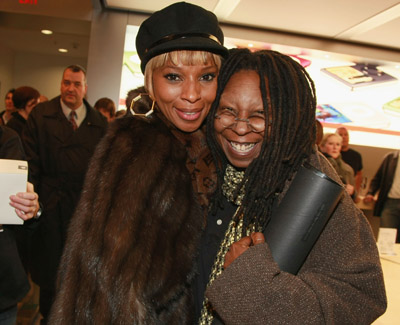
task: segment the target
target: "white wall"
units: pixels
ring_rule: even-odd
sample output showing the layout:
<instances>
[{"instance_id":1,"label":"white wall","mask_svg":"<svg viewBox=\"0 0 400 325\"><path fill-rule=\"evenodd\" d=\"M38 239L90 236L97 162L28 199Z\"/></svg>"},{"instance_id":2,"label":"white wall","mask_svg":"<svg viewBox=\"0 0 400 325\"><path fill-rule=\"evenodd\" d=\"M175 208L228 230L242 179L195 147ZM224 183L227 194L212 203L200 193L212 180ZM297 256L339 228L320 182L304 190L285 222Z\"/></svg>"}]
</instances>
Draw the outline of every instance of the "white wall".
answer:
<instances>
[{"instance_id":1,"label":"white wall","mask_svg":"<svg viewBox=\"0 0 400 325\"><path fill-rule=\"evenodd\" d=\"M116 12L102 12L95 10L93 14L91 34L89 48L87 76L88 82L88 101L93 105L100 97L107 97L112 99L118 108L119 95L123 57L125 33L128 17L128 13Z\"/></svg>"},{"instance_id":2,"label":"white wall","mask_svg":"<svg viewBox=\"0 0 400 325\"><path fill-rule=\"evenodd\" d=\"M30 86L35 88L42 94L46 96L50 99L60 94L60 84L63 71L65 67L71 64L78 64L86 67L87 63L86 58L72 58L59 55L49 56L31 53L25 53L21 52L15 53L11 50L6 48L0 48L0 81L1 85L0 94L0 111L4 110L4 98L7 91L11 88L16 88L22 86Z\"/></svg>"},{"instance_id":3,"label":"white wall","mask_svg":"<svg viewBox=\"0 0 400 325\"><path fill-rule=\"evenodd\" d=\"M4 99L6 94L8 90L14 87L13 80L14 55L13 51L7 48L5 48L0 46L0 111L4 110L5 106Z\"/></svg>"},{"instance_id":4,"label":"white wall","mask_svg":"<svg viewBox=\"0 0 400 325\"><path fill-rule=\"evenodd\" d=\"M37 89L42 94L46 96L50 99L60 94L60 86L63 70L69 65L74 64L78 64L86 68L86 59L65 57L61 55L51 56L29 53L17 53L15 57L14 76L13 84L15 88L21 86L31 86Z\"/></svg>"}]
</instances>

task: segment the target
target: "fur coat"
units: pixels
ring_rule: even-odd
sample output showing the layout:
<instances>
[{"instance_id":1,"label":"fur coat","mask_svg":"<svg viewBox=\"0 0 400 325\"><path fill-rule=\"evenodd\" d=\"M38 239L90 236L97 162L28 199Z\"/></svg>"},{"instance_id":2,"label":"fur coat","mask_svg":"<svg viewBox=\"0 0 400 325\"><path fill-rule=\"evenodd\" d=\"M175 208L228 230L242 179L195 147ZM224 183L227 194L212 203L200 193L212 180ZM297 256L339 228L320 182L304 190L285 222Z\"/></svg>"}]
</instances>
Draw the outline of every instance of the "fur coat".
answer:
<instances>
[{"instance_id":1,"label":"fur coat","mask_svg":"<svg viewBox=\"0 0 400 325\"><path fill-rule=\"evenodd\" d=\"M199 188L194 192L192 184L200 182L194 172L199 170L187 154L191 152L201 153L203 141L198 142L194 151L186 148L193 144L177 139L176 129L173 134L163 121L153 114L152 118L130 117L117 120L112 124L97 148L90 165L81 199L71 223L59 273L59 288L50 318L50 324L184 324L193 323L192 296L189 285L193 277L193 262L204 218L198 199L203 194ZM202 132L199 137L205 139Z\"/></svg>"}]
</instances>

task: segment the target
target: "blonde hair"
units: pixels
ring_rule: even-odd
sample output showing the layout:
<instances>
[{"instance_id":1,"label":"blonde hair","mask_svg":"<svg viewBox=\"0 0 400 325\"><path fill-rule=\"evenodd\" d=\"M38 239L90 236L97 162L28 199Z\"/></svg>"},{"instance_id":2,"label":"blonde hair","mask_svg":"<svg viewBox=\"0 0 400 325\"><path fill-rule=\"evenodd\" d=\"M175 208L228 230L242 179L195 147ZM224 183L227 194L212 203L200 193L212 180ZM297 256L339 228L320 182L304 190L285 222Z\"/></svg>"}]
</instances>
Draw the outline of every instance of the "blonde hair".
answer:
<instances>
[{"instance_id":1,"label":"blonde hair","mask_svg":"<svg viewBox=\"0 0 400 325\"><path fill-rule=\"evenodd\" d=\"M342 143L343 139L342 138L339 134L335 133L326 133L328 134L324 134L324 135L319 146L321 147L319 148L323 148L327 142L330 137L335 136L339 138L341 143Z\"/></svg>"},{"instance_id":2,"label":"blonde hair","mask_svg":"<svg viewBox=\"0 0 400 325\"><path fill-rule=\"evenodd\" d=\"M173 51L161 54L152 58L146 65L144 75L145 86L146 90L153 99L154 93L153 89L152 80L153 71L158 68L164 66L167 62L171 62L172 64L177 65L180 63L193 66L198 65L203 65L208 63L212 63L217 66L219 71L222 61L220 56L211 52L203 51L177 50L179 51Z\"/></svg>"}]
</instances>

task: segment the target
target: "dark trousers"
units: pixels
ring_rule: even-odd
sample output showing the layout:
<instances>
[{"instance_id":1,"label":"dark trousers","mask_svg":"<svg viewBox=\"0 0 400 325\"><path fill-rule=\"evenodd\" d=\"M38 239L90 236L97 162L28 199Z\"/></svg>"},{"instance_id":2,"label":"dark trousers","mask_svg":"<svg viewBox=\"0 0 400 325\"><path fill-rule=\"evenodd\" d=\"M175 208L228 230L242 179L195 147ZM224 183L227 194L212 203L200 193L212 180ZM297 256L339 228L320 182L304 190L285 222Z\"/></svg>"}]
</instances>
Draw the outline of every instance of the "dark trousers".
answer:
<instances>
[{"instance_id":1,"label":"dark trousers","mask_svg":"<svg viewBox=\"0 0 400 325\"><path fill-rule=\"evenodd\" d=\"M395 199L387 198L386 200L381 214L380 227L389 228L396 228L397 230L397 236L396 243L400 243L400 199Z\"/></svg>"},{"instance_id":2,"label":"dark trousers","mask_svg":"<svg viewBox=\"0 0 400 325\"><path fill-rule=\"evenodd\" d=\"M54 301L55 296L55 292L54 288L44 288L40 287L39 309L43 318L41 322L41 324L47 324L48 319L51 307Z\"/></svg>"},{"instance_id":3,"label":"dark trousers","mask_svg":"<svg viewBox=\"0 0 400 325\"><path fill-rule=\"evenodd\" d=\"M15 305L5 310L0 311L0 325L14 325L16 324L17 316L17 305Z\"/></svg>"}]
</instances>

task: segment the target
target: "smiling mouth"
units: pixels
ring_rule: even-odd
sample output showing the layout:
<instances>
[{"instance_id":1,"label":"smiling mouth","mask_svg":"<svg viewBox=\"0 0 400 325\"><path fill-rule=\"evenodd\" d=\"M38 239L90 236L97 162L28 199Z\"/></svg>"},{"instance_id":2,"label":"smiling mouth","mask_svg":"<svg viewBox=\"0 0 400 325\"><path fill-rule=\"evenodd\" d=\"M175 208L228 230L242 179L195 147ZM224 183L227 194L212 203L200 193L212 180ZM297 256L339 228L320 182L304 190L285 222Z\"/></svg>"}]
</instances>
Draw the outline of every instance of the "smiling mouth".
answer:
<instances>
[{"instance_id":1,"label":"smiling mouth","mask_svg":"<svg viewBox=\"0 0 400 325\"><path fill-rule=\"evenodd\" d=\"M254 143L240 143L229 141L230 144L233 149L238 152L242 153L246 153L252 150L256 144Z\"/></svg>"},{"instance_id":2,"label":"smiling mouth","mask_svg":"<svg viewBox=\"0 0 400 325\"><path fill-rule=\"evenodd\" d=\"M177 113L182 119L190 121L197 120L200 116L201 115L201 111L184 111L177 109L176 108Z\"/></svg>"}]
</instances>

